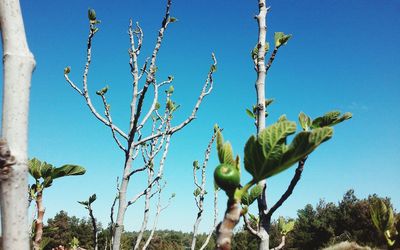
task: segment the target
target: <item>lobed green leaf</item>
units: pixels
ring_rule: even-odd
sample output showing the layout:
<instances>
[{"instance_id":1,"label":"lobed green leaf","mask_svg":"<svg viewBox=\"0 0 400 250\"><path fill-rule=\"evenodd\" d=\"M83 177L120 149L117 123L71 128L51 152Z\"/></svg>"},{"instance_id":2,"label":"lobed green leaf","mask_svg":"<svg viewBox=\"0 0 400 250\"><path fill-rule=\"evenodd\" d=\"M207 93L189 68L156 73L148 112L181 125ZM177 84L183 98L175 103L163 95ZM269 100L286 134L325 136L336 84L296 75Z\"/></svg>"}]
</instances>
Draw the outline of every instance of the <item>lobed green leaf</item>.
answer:
<instances>
[{"instance_id":1,"label":"lobed green leaf","mask_svg":"<svg viewBox=\"0 0 400 250\"><path fill-rule=\"evenodd\" d=\"M54 168L51 175L52 179L54 179L66 176L78 175L82 175L86 172L85 168L82 167L77 165L64 165L58 168Z\"/></svg>"}]
</instances>

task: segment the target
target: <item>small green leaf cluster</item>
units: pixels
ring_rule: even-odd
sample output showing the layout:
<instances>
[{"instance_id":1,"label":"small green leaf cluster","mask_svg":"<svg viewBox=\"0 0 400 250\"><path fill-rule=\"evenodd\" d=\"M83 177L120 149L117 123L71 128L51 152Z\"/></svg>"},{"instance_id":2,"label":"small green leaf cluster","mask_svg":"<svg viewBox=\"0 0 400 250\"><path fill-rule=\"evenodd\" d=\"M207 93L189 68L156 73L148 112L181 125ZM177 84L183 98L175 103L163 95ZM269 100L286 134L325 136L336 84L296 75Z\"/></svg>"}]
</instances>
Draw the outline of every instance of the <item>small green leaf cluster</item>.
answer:
<instances>
[{"instance_id":1,"label":"small green leaf cluster","mask_svg":"<svg viewBox=\"0 0 400 250\"><path fill-rule=\"evenodd\" d=\"M291 231L294 229L295 221L292 219L287 220L283 217L281 215L278 219L278 228L281 234L281 235L285 236Z\"/></svg>"},{"instance_id":2,"label":"small green leaf cluster","mask_svg":"<svg viewBox=\"0 0 400 250\"><path fill-rule=\"evenodd\" d=\"M251 52L251 56L254 61L257 58L259 50L260 45L258 43L253 49ZM265 53L268 53L270 46L268 42L266 42L265 45Z\"/></svg>"},{"instance_id":3,"label":"small green leaf cluster","mask_svg":"<svg viewBox=\"0 0 400 250\"><path fill-rule=\"evenodd\" d=\"M69 244L69 245L71 249L75 249L79 247L80 241L79 243L79 239L74 236L70 243Z\"/></svg>"},{"instance_id":4,"label":"small green leaf cluster","mask_svg":"<svg viewBox=\"0 0 400 250\"><path fill-rule=\"evenodd\" d=\"M271 177L285 170L304 158L317 148L319 145L328 140L333 136L333 129L330 127L343 121L351 118L351 113L346 113L341 116L339 111L333 111L327 113L323 116L317 118L313 120L304 113L300 113L299 120L303 131L297 133L291 143L287 145L287 138L296 132L296 122L288 121L285 115L281 116L277 122L264 129L256 136L251 136L245 146L244 162L245 168L253 177L255 182Z\"/></svg>"},{"instance_id":5,"label":"small green leaf cluster","mask_svg":"<svg viewBox=\"0 0 400 250\"><path fill-rule=\"evenodd\" d=\"M174 17L169 17L168 21L169 23L173 23L178 21L178 19Z\"/></svg>"},{"instance_id":6,"label":"small green leaf cluster","mask_svg":"<svg viewBox=\"0 0 400 250\"><path fill-rule=\"evenodd\" d=\"M64 74L67 75L70 73L71 69L71 68L72 67L68 66L64 68Z\"/></svg>"},{"instance_id":7,"label":"small green leaf cluster","mask_svg":"<svg viewBox=\"0 0 400 250\"><path fill-rule=\"evenodd\" d=\"M94 194L90 196L87 201L78 201L78 203L84 206L85 206L86 209L89 209L90 208L92 203L97 199L96 194Z\"/></svg>"},{"instance_id":8,"label":"small green leaf cluster","mask_svg":"<svg viewBox=\"0 0 400 250\"><path fill-rule=\"evenodd\" d=\"M283 45L286 45L291 38L293 36L290 34L286 34L282 32L275 32L274 35L274 44L275 46L273 54L275 54L278 49ZM257 60L259 51L259 49L263 46L259 43L258 42L251 52L251 57L254 61ZM270 49L270 45L267 41L265 44L264 50L264 54L268 53L268 52Z\"/></svg>"},{"instance_id":9,"label":"small green leaf cluster","mask_svg":"<svg viewBox=\"0 0 400 250\"><path fill-rule=\"evenodd\" d=\"M42 192L44 188L49 188L52 184L54 179L66 176L78 175L82 175L87 171L83 167L75 165L64 165L60 167L55 167L52 165L41 161L35 158L28 161L28 168L30 175L34 178L36 182L31 186L29 191L30 197L35 198L38 192Z\"/></svg>"},{"instance_id":10,"label":"small green leaf cluster","mask_svg":"<svg viewBox=\"0 0 400 250\"><path fill-rule=\"evenodd\" d=\"M377 229L384 237L389 247L393 247L396 244L400 244L400 221L395 222L393 211L391 207L386 205L382 199L376 199L375 201L371 202L370 206L370 210L371 218L373 223Z\"/></svg>"},{"instance_id":11,"label":"small green leaf cluster","mask_svg":"<svg viewBox=\"0 0 400 250\"><path fill-rule=\"evenodd\" d=\"M102 96L106 94L109 88L108 84L107 86L106 86L103 88L97 91L96 92L97 95Z\"/></svg>"},{"instance_id":12,"label":"small green leaf cluster","mask_svg":"<svg viewBox=\"0 0 400 250\"><path fill-rule=\"evenodd\" d=\"M248 109L246 109L246 113L250 118L255 119L256 119L257 115L257 105L253 105L252 108L252 110ZM273 103L274 100L272 99L266 99L265 102L264 106L265 108L269 106L269 105ZM265 112L265 117L269 116L268 115L268 112Z\"/></svg>"},{"instance_id":13,"label":"small green leaf cluster","mask_svg":"<svg viewBox=\"0 0 400 250\"><path fill-rule=\"evenodd\" d=\"M243 194L241 198L241 203L246 206L250 206L261 194L263 190L261 186L259 185L255 185L250 191L248 194L247 192L243 193Z\"/></svg>"},{"instance_id":14,"label":"small green leaf cluster","mask_svg":"<svg viewBox=\"0 0 400 250\"><path fill-rule=\"evenodd\" d=\"M286 45L289 40L292 36L291 34L285 34L282 32L275 32L274 36L275 46L277 48L278 48L283 45Z\"/></svg>"},{"instance_id":15,"label":"small green leaf cluster","mask_svg":"<svg viewBox=\"0 0 400 250\"><path fill-rule=\"evenodd\" d=\"M168 98L166 104L166 108L168 112L170 117L172 118L173 113L179 109L180 107L180 105L170 99L171 96L174 92L174 86L172 85L170 85L168 89L165 91L167 95Z\"/></svg>"},{"instance_id":16,"label":"small green leaf cluster","mask_svg":"<svg viewBox=\"0 0 400 250\"><path fill-rule=\"evenodd\" d=\"M254 180L257 182L275 175L285 170L308 155L322 143L330 139L333 134L333 129L329 127L318 128L311 131L304 131L297 134L290 145L286 145L287 137L293 134L296 132L296 123L282 118L282 119L260 132L258 136L251 136L245 146L245 152L244 161L245 169L252 175Z\"/></svg>"},{"instance_id":17,"label":"small green leaf cluster","mask_svg":"<svg viewBox=\"0 0 400 250\"><path fill-rule=\"evenodd\" d=\"M92 34L96 33L99 29L94 25L101 23L101 21L97 19L95 10L93 9L88 9L88 18L90 23L90 27Z\"/></svg>"},{"instance_id":18,"label":"small green leaf cluster","mask_svg":"<svg viewBox=\"0 0 400 250\"><path fill-rule=\"evenodd\" d=\"M256 183L280 173L306 157L324 142L330 139L333 135L333 130L332 126L350 118L352 116L349 112L342 115L337 111L333 111L313 120L304 113L300 113L299 121L303 131L296 134L290 144L287 143L289 135L290 136L296 133L296 123L287 119L285 115L282 115L277 122L264 129L257 135L252 135L245 144L244 153L244 164L246 171L252 175L252 180L242 187L240 183L241 176L238 156L234 160L232 147L230 143L224 141L220 130L217 131L217 148L220 165L215 169L214 178L216 185L225 191L229 198L233 198L239 201L245 208L254 202L262 192L261 187L256 186L248 193L247 191ZM247 113L255 114L248 110ZM273 101L268 101L268 105Z\"/></svg>"}]
</instances>

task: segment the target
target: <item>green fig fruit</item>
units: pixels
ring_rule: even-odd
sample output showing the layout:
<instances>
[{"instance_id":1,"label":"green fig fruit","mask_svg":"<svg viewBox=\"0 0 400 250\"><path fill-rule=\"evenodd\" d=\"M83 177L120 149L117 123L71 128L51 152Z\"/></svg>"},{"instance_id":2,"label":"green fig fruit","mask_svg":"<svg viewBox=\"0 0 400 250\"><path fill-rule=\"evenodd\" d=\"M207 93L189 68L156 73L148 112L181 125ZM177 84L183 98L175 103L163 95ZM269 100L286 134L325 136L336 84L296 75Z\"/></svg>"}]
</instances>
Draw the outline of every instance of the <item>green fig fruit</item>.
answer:
<instances>
[{"instance_id":1,"label":"green fig fruit","mask_svg":"<svg viewBox=\"0 0 400 250\"><path fill-rule=\"evenodd\" d=\"M240 173L236 167L232 165L227 164L222 164L218 165L214 172L214 179L216 184L227 193L233 193L235 189L239 187L240 185Z\"/></svg>"}]
</instances>

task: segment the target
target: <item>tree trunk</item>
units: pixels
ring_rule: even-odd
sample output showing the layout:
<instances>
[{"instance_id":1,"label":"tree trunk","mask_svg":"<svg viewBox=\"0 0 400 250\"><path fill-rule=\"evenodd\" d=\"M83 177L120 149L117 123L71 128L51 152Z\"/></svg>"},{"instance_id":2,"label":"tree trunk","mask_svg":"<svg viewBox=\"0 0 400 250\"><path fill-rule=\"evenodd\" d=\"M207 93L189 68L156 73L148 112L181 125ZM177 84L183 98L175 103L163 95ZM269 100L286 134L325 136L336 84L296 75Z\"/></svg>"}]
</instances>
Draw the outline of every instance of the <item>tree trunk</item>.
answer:
<instances>
[{"instance_id":1,"label":"tree trunk","mask_svg":"<svg viewBox=\"0 0 400 250\"><path fill-rule=\"evenodd\" d=\"M258 233L258 235L260 239L259 250L269 250L269 235L267 231L262 227L260 227L260 229Z\"/></svg>"},{"instance_id":2,"label":"tree trunk","mask_svg":"<svg viewBox=\"0 0 400 250\"><path fill-rule=\"evenodd\" d=\"M117 214L116 223L114 227L112 247L113 250L120 250L121 237L123 232L124 226L124 221L125 213L127 208L126 195L127 189L129 182L129 175L132 165L132 163L133 147L131 146L126 156L124 170L124 172L119 192L118 201L118 210Z\"/></svg>"},{"instance_id":3,"label":"tree trunk","mask_svg":"<svg viewBox=\"0 0 400 250\"><path fill-rule=\"evenodd\" d=\"M231 250L232 247L231 242L232 244L233 231L234 227L239 223L241 213L240 202L236 201L228 200L227 210L226 210L224 218L222 222L218 225L217 230L217 249L220 250Z\"/></svg>"},{"instance_id":4,"label":"tree trunk","mask_svg":"<svg viewBox=\"0 0 400 250\"><path fill-rule=\"evenodd\" d=\"M2 249L13 249L26 250L30 249L29 238L28 207L27 189L28 185L27 144L29 97L31 76L35 66L34 58L28 47L26 39L23 21L19 1L17 0L4 0L0 2L0 26L2 35L4 72L2 126L1 137L5 139L2 144L2 152L0 162L1 174L0 192L1 204L2 234ZM9 151L5 150L8 145ZM9 174L6 173L10 170Z\"/></svg>"},{"instance_id":5,"label":"tree trunk","mask_svg":"<svg viewBox=\"0 0 400 250\"><path fill-rule=\"evenodd\" d=\"M36 198L37 214L37 218L35 224L35 236L33 244L34 249L36 250L40 250L40 244L42 239L43 231L43 219L45 211L45 208L43 207L42 196L42 191L39 191Z\"/></svg>"},{"instance_id":6,"label":"tree trunk","mask_svg":"<svg viewBox=\"0 0 400 250\"><path fill-rule=\"evenodd\" d=\"M266 20L267 11L266 0L259 0L259 13L256 17L258 24L259 28L258 37L258 52L256 61L257 79L255 84L257 97L257 112L256 116L257 134L259 134L265 127L265 116L266 112L265 108L265 92L266 78L265 57L266 35L267 31ZM269 237L267 227L263 222L265 221L265 215L267 207L266 192L266 180L264 180L259 182L259 185L263 187L262 198L257 199L258 204L260 221L260 225L258 234L260 238L260 243L259 250L269 250Z\"/></svg>"}]
</instances>

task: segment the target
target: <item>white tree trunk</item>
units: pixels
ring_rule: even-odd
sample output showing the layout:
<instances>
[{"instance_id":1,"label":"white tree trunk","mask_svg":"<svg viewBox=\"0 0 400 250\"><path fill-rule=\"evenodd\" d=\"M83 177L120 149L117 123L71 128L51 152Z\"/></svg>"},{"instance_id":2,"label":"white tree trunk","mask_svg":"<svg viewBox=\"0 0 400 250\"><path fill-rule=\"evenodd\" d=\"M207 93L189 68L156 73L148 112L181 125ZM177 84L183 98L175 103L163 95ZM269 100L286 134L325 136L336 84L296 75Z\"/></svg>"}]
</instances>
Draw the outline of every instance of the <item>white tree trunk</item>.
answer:
<instances>
[{"instance_id":1,"label":"white tree trunk","mask_svg":"<svg viewBox=\"0 0 400 250\"><path fill-rule=\"evenodd\" d=\"M260 227L258 234L260 239L259 250L269 250L269 235L267 231L262 227Z\"/></svg>"},{"instance_id":2,"label":"white tree trunk","mask_svg":"<svg viewBox=\"0 0 400 250\"><path fill-rule=\"evenodd\" d=\"M28 182L27 173L28 169L27 160L27 138L29 101L29 97L31 76L35 66L34 58L28 47L21 12L20 5L18 0L2 0L0 3L0 26L2 35L4 71L2 127L1 136L4 140L2 146L8 146L11 154L1 155L2 161L1 171L7 167L10 171L6 177L2 171L0 187L1 205L2 233L2 246L4 250L13 249L27 250L30 248L28 214L28 201L27 192Z\"/></svg>"},{"instance_id":3,"label":"white tree trunk","mask_svg":"<svg viewBox=\"0 0 400 250\"><path fill-rule=\"evenodd\" d=\"M256 116L257 128L258 135L265 127L265 116L266 112L265 108L265 92L266 78L265 57L266 35L267 31L266 20L267 11L266 0L259 0L259 13L256 18L258 22L259 29L258 40L258 51L256 63L257 77L256 83L257 105L257 112ZM260 226L258 234L260 238L259 250L269 250L269 235L264 226L262 222L266 211L259 211L260 219ZM262 201L262 199L258 199L258 207L264 210L266 208L266 204L259 204L267 201ZM266 190L264 187L266 186L266 180L261 180L258 184L263 187L264 197Z\"/></svg>"}]
</instances>

